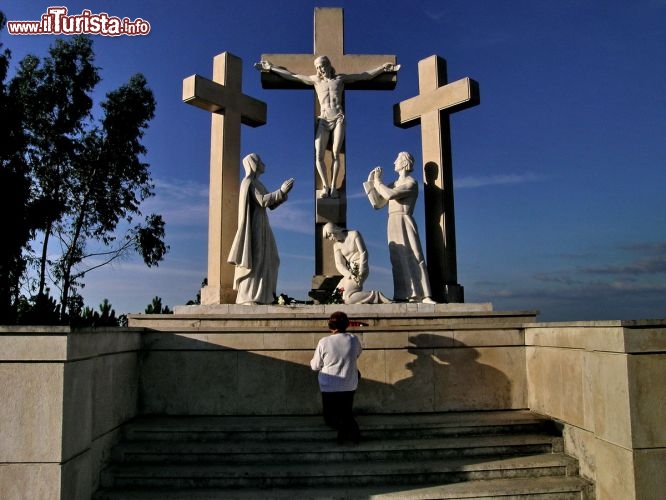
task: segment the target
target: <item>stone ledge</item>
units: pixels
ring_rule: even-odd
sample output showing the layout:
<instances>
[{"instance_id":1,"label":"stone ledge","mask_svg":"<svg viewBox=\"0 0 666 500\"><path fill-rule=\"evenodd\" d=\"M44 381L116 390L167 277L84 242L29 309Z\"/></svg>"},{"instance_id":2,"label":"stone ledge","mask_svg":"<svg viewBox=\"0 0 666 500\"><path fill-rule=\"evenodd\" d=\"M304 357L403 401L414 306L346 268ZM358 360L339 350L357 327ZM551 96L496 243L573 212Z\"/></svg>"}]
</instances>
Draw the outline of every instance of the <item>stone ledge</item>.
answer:
<instances>
[{"instance_id":1,"label":"stone ledge","mask_svg":"<svg viewBox=\"0 0 666 500\"><path fill-rule=\"evenodd\" d=\"M150 346L150 351L165 350L198 351L228 350L233 351L263 351L276 350L281 351L314 350L319 339L329 334L321 329L320 331L284 332L272 331L263 333L258 331L245 332L233 331L224 332L214 331L205 332L147 331L144 335L145 343ZM388 331L384 329L370 331L366 328L349 330L360 338L364 349L434 349L457 348L480 348L484 347L495 348L524 347L524 339L521 331L517 329L473 330L468 331L453 329L443 331L404 329Z\"/></svg>"},{"instance_id":2,"label":"stone ledge","mask_svg":"<svg viewBox=\"0 0 666 500\"><path fill-rule=\"evenodd\" d=\"M389 304L349 304L303 305L284 306L276 305L261 305L249 306L234 304L196 305L174 306L174 315L239 315L248 316L253 315L262 316L285 315L290 316L329 315L334 312L340 310L350 314L359 314L377 316L392 314L417 313L427 313L440 315L461 313L480 312L488 312L493 311L492 303L427 304L419 303L393 303ZM134 318L141 315L130 315Z\"/></svg>"},{"instance_id":3,"label":"stone ledge","mask_svg":"<svg viewBox=\"0 0 666 500\"><path fill-rule=\"evenodd\" d=\"M326 332L329 313L334 310L345 310L352 320L362 321L370 328L382 329L388 332L395 330L442 330L463 329L467 330L504 329L522 329L524 324L533 322L537 313L533 311L493 311L482 305L475 311L466 311L457 310L461 305L446 309L446 305L429 306L428 310L417 308L394 309L394 305L354 306L339 307L326 311L323 306L289 308L276 306L260 306L252 307L224 305L220 308L208 309L208 314L195 314L196 309L191 309L192 313L182 314L132 315L128 317L130 326L166 332L179 332L183 333L219 331L230 331L235 328L238 333L265 331L285 332ZM224 309L231 312L223 314ZM403 304L399 306L415 306Z\"/></svg>"},{"instance_id":4,"label":"stone ledge","mask_svg":"<svg viewBox=\"0 0 666 500\"><path fill-rule=\"evenodd\" d=\"M525 340L527 346L579 349L590 351L633 354L646 353L666 353L666 320L635 320L630 321L603 321L559 323L525 324Z\"/></svg>"},{"instance_id":5,"label":"stone ledge","mask_svg":"<svg viewBox=\"0 0 666 500\"><path fill-rule=\"evenodd\" d=\"M111 327L100 329L91 329L71 330L67 327L28 327L3 327L0 331L0 340L2 347L0 351L0 362L14 362L37 361L62 362L78 360L130 351L140 350L142 329Z\"/></svg>"}]
</instances>

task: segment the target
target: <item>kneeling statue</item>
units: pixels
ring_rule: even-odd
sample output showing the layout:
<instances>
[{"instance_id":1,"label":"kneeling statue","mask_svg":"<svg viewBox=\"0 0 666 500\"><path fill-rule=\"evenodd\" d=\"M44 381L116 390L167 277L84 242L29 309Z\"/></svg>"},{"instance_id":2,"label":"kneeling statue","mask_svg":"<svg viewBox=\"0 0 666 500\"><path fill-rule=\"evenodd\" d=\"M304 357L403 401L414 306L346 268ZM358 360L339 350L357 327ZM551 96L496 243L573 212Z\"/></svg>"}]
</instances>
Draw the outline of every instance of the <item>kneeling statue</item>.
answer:
<instances>
[{"instance_id":1,"label":"kneeling statue","mask_svg":"<svg viewBox=\"0 0 666 500\"><path fill-rule=\"evenodd\" d=\"M337 271L343 276L336 287L343 290L342 297L346 304L389 303L392 302L379 291L363 291L363 284L367 278L369 271L367 250L363 238L358 231L344 229L332 223L326 223L323 228L323 237L334 242L334 259Z\"/></svg>"}]
</instances>

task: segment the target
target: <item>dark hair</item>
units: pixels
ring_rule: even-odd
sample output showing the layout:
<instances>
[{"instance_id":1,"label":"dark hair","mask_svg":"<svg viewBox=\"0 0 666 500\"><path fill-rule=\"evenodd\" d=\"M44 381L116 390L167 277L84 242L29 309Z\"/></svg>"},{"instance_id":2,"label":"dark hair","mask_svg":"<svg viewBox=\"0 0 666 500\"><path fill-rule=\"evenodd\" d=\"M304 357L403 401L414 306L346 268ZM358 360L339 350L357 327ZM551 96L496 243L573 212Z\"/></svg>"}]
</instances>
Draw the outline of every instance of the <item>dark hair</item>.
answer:
<instances>
[{"instance_id":1,"label":"dark hair","mask_svg":"<svg viewBox=\"0 0 666 500\"><path fill-rule=\"evenodd\" d=\"M347 315L344 312L338 311L331 314L329 319L328 326L330 330L344 332L348 328L350 323Z\"/></svg>"}]
</instances>

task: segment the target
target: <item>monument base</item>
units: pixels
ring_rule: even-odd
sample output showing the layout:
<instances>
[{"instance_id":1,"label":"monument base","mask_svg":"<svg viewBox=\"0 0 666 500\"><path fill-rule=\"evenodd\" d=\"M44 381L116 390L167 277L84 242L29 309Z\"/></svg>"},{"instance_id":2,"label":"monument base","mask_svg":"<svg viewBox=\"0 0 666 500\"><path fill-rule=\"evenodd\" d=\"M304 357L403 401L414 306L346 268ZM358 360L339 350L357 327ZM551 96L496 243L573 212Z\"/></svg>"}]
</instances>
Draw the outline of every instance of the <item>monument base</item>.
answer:
<instances>
[{"instance_id":1,"label":"monument base","mask_svg":"<svg viewBox=\"0 0 666 500\"><path fill-rule=\"evenodd\" d=\"M316 415L322 412L317 377L308 365L319 338L328 334L325 320L330 306L242 306L234 305L184 306L183 314L129 315L130 328L71 328L63 326L0 326L0 367L3 375L0 396L2 402L0 490L16 492L13 498L45 498L90 499L99 485L98 478L125 423L145 414L229 416L274 415L283 423L286 415ZM663 383L666 348L666 319L653 320L535 323L535 311L504 312L480 311L461 314L455 311L475 304L389 304L379 305L337 306L369 324L352 330L362 339L364 351L358 361L363 375L355 401L355 412L367 415L397 413L409 418L419 412L428 420L433 412L447 413L468 423L470 414L455 411L529 410L556 420L563 428L565 452L580 460L580 472L597 483L596 498L658 498L665 462L664 430L666 387Z\"/></svg>"},{"instance_id":2,"label":"monument base","mask_svg":"<svg viewBox=\"0 0 666 500\"><path fill-rule=\"evenodd\" d=\"M316 198L316 224L324 224L330 222L336 224L345 224L346 219L347 203L345 192L341 190L339 198ZM317 191L317 195L318 197L321 191Z\"/></svg>"},{"instance_id":3,"label":"monument base","mask_svg":"<svg viewBox=\"0 0 666 500\"><path fill-rule=\"evenodd\" d=\"M445 284L441 289L437 290L433 290L435 296L433 297L436 301L440 302L449 303L464 303L464 286L457 284Z\"/></svg>"},{"instance_id":4,"label":"monument base","mask_svg":"<svg viewBox=\"0 0 666 500\"><path fill-rule=\"evenodd\" d=\"M331 276L319 275L314 275L312 281L312 289L308 292L308 296L314 300L316 304L325 304L329 302L331 296L335 290L336 286L343 277L340 275Z\"/></svg>"},{"instance_id":5,"label":"monument base","mask_svg":"<svg viewBox=\"0 0 666 500\"><path fill-rule=\"evenodd\" d=\"M182 305L174 306L172 315L132 315L133 326L143 326L142 321L150 321L152 327L154 322L162 323L166 322L170 323L187 317L204 317L207 321L216 315L229 320L230 316L237 316L239 321L255 320L264 317L274 321L287 319L292 322L305 321L305 325L313 326L307 322L315 318L317 322L326 319L333 312L340 310L359 318L389 318L398 317L404 319L413 315L433 318L478 316L483 318L490 317L503 317L515 315L516 313L494 312L492 303L467 303L431 304L402 302L386 304L358 304L276 305L203 304L197 305ZM518 314L524 322L523 315L531 316L530 322L537 313L522 313Z\"/></svg>"},{"instance_id":6,"label":"monument base","mask_svg":"<svg viewBox=\"0 0 666 500\"><path fill-rule=\"evenodd\" d=\"M444 304L394 303L390 304L265 305L247 306L235 304L178 306L172 314L132 315L128 318L130 327L144 328L142 338L148 350L142 358L139 394L143 412L149 414L188 415L303 415L320 413L321 405L317 376L309 365L319 340L329 334L328 319L334 311L344 311L358 324L350 329L362 341L363 353L359 360L359 368L363 376L355 402L358 413L416 413L521 409L527 405L523 324L535 322L536 311L493 311L491 304Z\"/></svg>"},{"instance_id":7,"label":"monument base","mask_svg":"<svg viewBox=\"0 0 666 500\"><path fill-rule=\"evenodd\" d=\"M201 288L200 299L202 305L229 304L235 304L237 293L233 288L227 287L218 287L207 285Z\"/></svg>"}]
</instances>

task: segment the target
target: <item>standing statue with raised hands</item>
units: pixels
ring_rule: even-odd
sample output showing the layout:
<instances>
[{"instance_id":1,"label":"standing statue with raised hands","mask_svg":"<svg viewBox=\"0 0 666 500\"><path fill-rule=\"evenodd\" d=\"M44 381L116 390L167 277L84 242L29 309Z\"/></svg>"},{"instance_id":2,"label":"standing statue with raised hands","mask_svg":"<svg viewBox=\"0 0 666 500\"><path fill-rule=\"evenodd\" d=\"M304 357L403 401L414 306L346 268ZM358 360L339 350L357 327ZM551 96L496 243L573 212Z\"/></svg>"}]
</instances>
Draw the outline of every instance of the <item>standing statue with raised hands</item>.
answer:
<instances>
[{"instance_id":1,"label":"standing statue with raised hands","mask_svg":"<svg viewBox=\"0 0 666 500\"><path fill-rule=\"evenodd\" d=\"M315 137L316 168L324 188L320 194L320 198L338 198L336 183L340 167L339 157L345 135L345 118L343 106L343 94L345 83L363 80L369 80L385 72L397 72L401 66L390 63L386 63L369 71L357 74L337 74L328 57L324 55L315 59L314 63L316 74L312 75L304 75L294 74L286 68L275 66L265 59L255 65L256 69L266 72L272 72L286 79L300 82L314 87L320 106L320 115L317 119L317 125ZM325 152L332 135L332 145L331 150L333 159L331 180L327 178L324 160Z\"/></svg>"},{"instance_id":2,"label":"standing statue with raised hands","mask_svg":"<svg viewBox=\"0 0 666 500\"><path fill-rule=\"evenodd\" d=\"M382 180L382 167L373 168L363 186L373 208L378 209L388 205L388 217L387 232L394 287L394 301L420 302L434 304L432 299L427 269L416 224L412 215L418 195L418 183L411 175L414 162L413 156L407 152L400 152L394 162L394 168L398 175L398 180L387 185Z\"/></svg>"},{"instance_id":3,"label":"standing statue with raised hands","mask_svg":"<svg viewBox=\"0 0 666 500\"><path fill-rule=\"evenodd\" d=\"M265 208L275 209L287 199L287 194L293 188L294 178L285 180L277 191L269 192L259 180L259 176L265 172L265 166L258 154L252 153L242 160L245 171L245 177L241 183L239 196L238 227L227 261L235 266L233 289L237 291L236 303L245 305L270 304L275 300L279 262L278 250Z\"/></svg>"}]
</instances>

